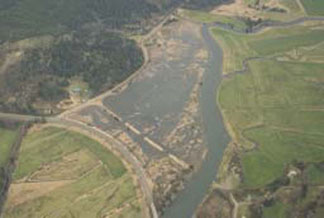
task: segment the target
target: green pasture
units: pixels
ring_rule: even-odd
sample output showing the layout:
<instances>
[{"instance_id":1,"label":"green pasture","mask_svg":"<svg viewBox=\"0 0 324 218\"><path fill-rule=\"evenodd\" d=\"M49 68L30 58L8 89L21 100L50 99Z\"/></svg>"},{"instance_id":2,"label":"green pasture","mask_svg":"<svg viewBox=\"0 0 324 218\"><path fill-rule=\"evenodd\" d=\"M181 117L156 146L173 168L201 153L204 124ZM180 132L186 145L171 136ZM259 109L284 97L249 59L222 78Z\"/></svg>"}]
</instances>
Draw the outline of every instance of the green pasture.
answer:
<instances>
[{"instance_id":1,"label":"green pasture","mask_svg":"<svg viewBox=\"0 0 324 218\"><path fill-rule=\"evenodd\" d=\"M34 130L27 135L23 141L18 162L17 168L14 174L14 180L11 188L22 195L9 196L5 208L5 217L12 218L43 217L79 217L81 218L110 216L115 217L141 217L142 212L131 175L127 173L126 169L121 161L112 153L96 141L78 133L54 127L47 127L40 130ZM39 191L37 186L29 186L27 180L32 181L39 185ZM54 186L53 190L40 195L38 193L43 191L44 187L50 190ZM29 192L28 196L23 195L24 192ZM23 201L18 205L14 202L18 201ZM16 188L21 184L25 185L20 188Z\"/></svg>"},{"instance_id":2,"label":"green pasture","mask_svg":"<svg viewBox=\"0 0 324 218\"><path fill-rule=\"evenodd\" d=\"M213 29L213 34L224 50L224 72L226 73L241 69L243 60L250 57L259 57L264 59L250 60L247 64L247 72L239 74L229 74L222 82L218 98L224 114L233 129L232 136L241 146L254 149L240 155L243 172L243 187L262 187L283 176L285 167L294 161L302 161L306 163L319 163L324 161L324 112L323 108L324 104L323 74L324 64L317 61L312 61L311 57L324 54L323 46L319 46L324 40L322 30L314 30L308 26L294 26L290 28L268 30L259 34L249 35L238 34L219 29ZM291 51L297 49L301 55L307 55L308 59L301 58L294 61L284 59ZM318 171L313 170L308 173L316 180L321 180L316 177Z\"/></svg>"},{"instance_id":3,"label":"green pasture","mask_svg":"<svg viewBox=\"0 0 324 218\"><path fill-rule=\"evenodd\" d=\"M0 167L2 167L7 163L10 152L11 147L15 141L15 140L17 136L17 130L14 130L0 127L0 163Z\"/></svg>"},{"instance_id":4,"label":"green pasture","mask_svg":"<svg viewBox=\"0 0 324 218\"><path fill-rule=\"evenodd\" d=\"M191 19L198 22L205 23L209 23L218 22L226 24L233 26L233 28L242 29L244 30L247 26L245 22L242 19L228 16L222 15L213 14L209 13L210 12L196 10L182 9L180 15L186 18Z\"/></svg>"},{"instance_id":5,"label":"green pasture","mask_svg":"<svg viewBox=\"0 0 324 218\"><path fill-rule=\"evenodd\" d=\"M19 179L28 175L38 169L41 165L61 160L66 155L80 150L81 149L86 149L95 154L110 170L114 177L119 177L124 174L126 170L122 163L118 158L97 142L83 135L57 128L51 127L39 132L33 133L27 136L23 141L20 153L21 153L18 160L20 164L18 166L14 174L14 179Z\"/></svg>"},{"instance_id":6,"label":"green pasture","mask_svg":"<svg viewBox=\"0 0 324 218\"><path fill-rule=\"evenodd\" d=\"M305 9L308 14L309 15L320 16L324 16L324 1L320 0L301 0L302 3Z\"/></svg>"}]
</instances>

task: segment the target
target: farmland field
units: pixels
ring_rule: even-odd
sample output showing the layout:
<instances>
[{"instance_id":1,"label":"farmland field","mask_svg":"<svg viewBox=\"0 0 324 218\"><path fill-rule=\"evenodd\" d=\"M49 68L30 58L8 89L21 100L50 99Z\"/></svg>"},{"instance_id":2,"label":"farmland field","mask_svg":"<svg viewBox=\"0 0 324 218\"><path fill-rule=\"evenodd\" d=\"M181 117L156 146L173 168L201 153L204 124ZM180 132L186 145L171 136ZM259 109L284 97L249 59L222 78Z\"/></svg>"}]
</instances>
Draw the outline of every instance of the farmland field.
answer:
<instances>
[{"instance_id":1,"label":"farmland field","mask_svg":"<svg viewBox=\"0 0 324 218\"><path fill-rule=\"evenodd\" d=\"M264 212L264 216L262 217L267 218L274 218L272 217L281 218L285 218L286 216L285 206L281 203L277 203L271 207L265 209Z\"/></svg>"},{"instance_id":2,"label":"farmland field","mask_svg":"<svg viewBox=\"0 0 324 218\"><path fill-rule=\"evenodd\" d=\"M224 53L223 74L227 74L234 71L242 70L243 66L243 59L254 57L271 56L296 49L303 49L304 46L309 46L320 45L323 40L324 30L321 29L313 30L309 27L305 26L295 26L290 28L281 28L273 29L254 35L247 35L234 33L230 31L218 28L213 28L212 31L217 40L222 46ZM310 55L314 53L315 48L311 48ZM318 48L319 55L322 55L320 48Z\"/></svg>"},{"instance_id":3,"label":"farmland field","mask_svg":"<svg viewBox=\"0 0 324 218\"><path fill-rule=\"evenodd\" d=\"M244 29L247 27L246 23L242 20L228 16L212 14L211 14L204 11L193 10L184 9L180 10L180 15L186 18L196 21L204 23L208 23L219 22L227 24L239 29Z\"/></svg>"},{"instance_id":4,"label":"farmland field","mask_svg":"<svg viewBox=\"0 0 324 218\"><path fill-rule=\"evenodd\" d=\"M323 16L324 14L324 1L320 0L301 0L305 8L307 13L310 15L314 15Z\"/></svg>"},{"instance_id":5,"label":"farmland field","mask_svg":"<svg viewBox=\"0 0 324 218\"><path fill-rule=\"evenodd\" d=\"M223 72L227 75L221 85L218 100L231 132L233 142L243 150L239 156L239 162L242 172L240 188L257 190L268 188L273 191L279 189L275 194L276 202L263 209L262 217L286 217L296 206L301 210L306 210L313 200L319 197L319 190L317 186L323 185L324 141L324 101L322 97L324 95L323 82L324 70L323 23L307 23L303 25L298 25L287 28L277 28L269 29L258 34L244 35L217 28L212 29L215 38L221 45L224 51L224 67ZM299 204L281 203L284 193L288 170L300 173L295 179L290 179L290 183L298 187L302 183L306 183L310 190L298 197ZM322 212L316 209L316 217ZM243 70L246 71L238 73L234 71ZM297 193L298 188L292 192ZM246 60L246 66L242 63Z\"/></svg>"},{"instance_id":6,"label":"farmland field","mask_svg":"<svg viewBox=\"0 0 324 218\"><path fill-rule=\"evenodd\" d=\"M17 134L17 131L15 130L4 128L0 127L0 163L0 167L3 167L6 163L8 161L8 157L10 150L11 146L14 142L16 138Z\"/></svg>"},{"instance_id":7,"label":"farmland field","mask_svg":"<svg viewBox=\"0 0 324 218\"><path fill-rule=\"evenodd\" d=\"M295 159L302 160L306 162L312 161L317 162L324 161L324 150L323 137L324 123L319 120L324 120L324 114L320 109L324 104L322 97L324 93L320 86L316 85L321 83L323 74L324 64L301 61L303 56L302 50L308 46L307 53L312 54L312 48L319 55L324 56L324 50L315 49L316 45L324 40L320 35L324 34L321 30L317 31L308 31L308 27L300 26L289 29L274 29L260 34L249 36L240 35L223 30L214 29L214 34L223 46L227 46L225 52L232 51L236 54L228 54L233 59L225 59L224 71L227 72L235 69L225 70L236 65L238 70L244 59L252 56L269 57L268 59L250 61L248 65L249 69L248 73L232 76L222 84L219 100L225 112L226 117L228 117L238 140L242 140L250 145L255 144L261 145L255 150L242 156L242 161L245 178L245 184L249 186L264 185L272 181L283 173L284 166ZM293 59L288 51L299 49L298 56ZM278 55L283 60L272 58L273 54Z\"/></svg>"},{"instance_id":8,"label":"farmland field","mask_svg":"<svg viewBox=\"0 0 324 218\"><path fill-rule=\"evenodd\" d=\"M0 171L1 169L0 176L0 189L1 191L3 186L2 169L7 166L5 165L8 163L11 147L15 141L18 133L19 132L15 129L11 129L3 127L0 127Z\"/></svg>"},{"instance_id":9,"label":"farmland field","mask_svg":"<svg viewBox=\"0 0 324 218\"><path fill-rule=\"evenodd\" d=\"M127 172L122 162L114 155L100 144L87 137L77 133L54 127L45 127L47 128L33 130L27 135L23 141L18 162L17 168L13 176L14 180L9 191L9 196L6 204L4 213L5 217L19 218L28 217L101 217L105 216L114 217L141 217L142 213L140 204L131 175Z\"/></svg>"},{"instance_id":10,"label":"farmland field","mask_svg":"<svg viewBox=\"0 0 324 218\"><path fill-rule=\"evenodd\" d=\"M321 96L324 94L321 88L315 85L322 77L324 64L309 63L280 62L271 60L269 61L251 61L249 65L251 71L246 75L239 75L224 83L220 97L220 102L224 108L226 116L229 118L237 137L251 142L260 145L255 151L243 155L242 161L245 174L245 184L249 186L265 185L282 175L284 166L291 162L295 159L307 162L317 162L324 161L324 151L323 147L324 135L322 135L324 128L324 113L320 109L324 102ZM275 88L272 84L276 84Z\"/></svg>"}]
</instances>

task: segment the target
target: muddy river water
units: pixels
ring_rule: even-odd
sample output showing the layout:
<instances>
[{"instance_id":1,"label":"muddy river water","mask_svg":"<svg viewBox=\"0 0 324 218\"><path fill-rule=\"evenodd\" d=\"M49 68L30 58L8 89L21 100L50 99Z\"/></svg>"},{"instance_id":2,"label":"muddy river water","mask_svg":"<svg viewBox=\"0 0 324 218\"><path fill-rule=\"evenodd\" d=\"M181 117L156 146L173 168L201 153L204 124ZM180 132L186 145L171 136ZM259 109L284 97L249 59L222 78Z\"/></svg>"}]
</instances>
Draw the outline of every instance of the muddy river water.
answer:
<instances>
[{"instance_id":1,"label":"muddy river water","mask_svg":"<svg viewBox=\"0 0 324 218\"><path fill-rule=\"evenodd\" d=\"M208 27L201 25L201 37L196 37L187 29L180 35L172 36L181 42L185 43L182 54L180 59L170 60L166 53L159 59L155 60L150 64L142 77L131 84L123 91L117 95L108 98L103 102L106 106L111 108L141 131L147 127L154 125L159 125L156 129L145 133L159 143L165 135L175 126L179 118L177 115L182 111L197 78L191 74L187 75L185 81L183 78L187 67L193 62L195 57L193 54L198 50L202 48L208 51L208 59L197 63L204 69L202 87L199 90L199 101L203 132L204 143L208 150L208 152L200 168L193 175L185 186L184 190L180 191L170 207L167 207L164 212L163 217L168 218L188 218L192 217L197 207L206 195L211 184L214 181L217 174L217 169L222 158L223 152L229 141L229 137L225 129L220 111L216 102L217 91L221 81L222 59L222 50L216 43L209 32ZM144 151L150 152L149 147L142 146ZM182 154L178 154L180 158Z\"/></svg>"},{"instance_id":2,"label":"muddy river water","mask_svg":"<svg viewBox=\"0 0 324 218\"><path fill-rule=\"evenodd\" d=\"M158 187L155 191L155 205L160 208L167 206L164 210L163 217L168 218L188 218L192 217L196 209L206 195L217 174L217 169L221 161L224 150L229 141L223 122L221 114L216 101L217 91L221 81L222 57L222 51L210 34L207 26L195 24L185 21L180 21L163 28L161 33L156 38L150 50L150 62L136 78L119 91L103 99L102 104L88 107L81 111L81 115L90 118L91 124L124 141L127 134L132 148L140 147L144 154L138 153L138 157L142 162L147 172ZM184 183L184 189L178 193L170 204L170 200L178 190L177 182L183 179L183 171L187 164L194 167L194 172L188 181ZM117 115L119 119L113 118L112 114ZM169 190L168 194L162 194L165 190ZM170 162L170 167L164 164ZM167 162L160 162L167 159ZM176 161L172 157L177 157Z\"/></svg>"},{"instance_id":3,"label":"muddy river water","mask_svg":"<svg viewBox=\"0 0 324 218\"><path fill-rule=\"evenodd\" d=\"M214 181L217 174L217 170L225 148L229 141L229 137L225 129L220 110L218 107L216 99L218 88L221 82L222 64L223 55L220 46L215 41L209 32L208 28L205 24L202 28L202 36L209 55L205 68L203 85L201 89L200 102L201 111L203 119L204 131L206 143L208 150L207 156L198 172L194 174L192 179L186 185L185 189L179 193L172 206L166 209L163 217L168 218L189 218L193 216L195 210L205 197L212 182Z\"/></svg>"},{"instance_id":4,"label":"muddy river water","mask_svg":"<svg viewBox=\"0 0 324 218\"><path fill-rule=\"evenodd\" d=\"M202 32L203 39L209 54L208 61L205 66L204 81L201 91L200 100L201 113L203 118L203 124L205 127L205 131L204 131L206 143L208 150L207 156L199 170L188 183L183 191L178 194L171 207L167 208L163 216L165 218L187 218L194 217L193 214L206 195L211 184L217 174L217 170L223 155L226 146L230 140L228 133L226 132L220 110L216 102L217 93L221 80L223 55L221 47L215 41L209 31L209 27L216 26L220 26L226 29L234 30L226 25L214 24L210 24L208 25L203 25L201 33ZM265 22L258 26L252 29L250 33L256 33L261 31L267 27L285 27L303 23L307 21L323 21L324 17L303 17L292 21L284 22ZM240 30L236 32L243 32Z\"/></svg>"}]
</instances>

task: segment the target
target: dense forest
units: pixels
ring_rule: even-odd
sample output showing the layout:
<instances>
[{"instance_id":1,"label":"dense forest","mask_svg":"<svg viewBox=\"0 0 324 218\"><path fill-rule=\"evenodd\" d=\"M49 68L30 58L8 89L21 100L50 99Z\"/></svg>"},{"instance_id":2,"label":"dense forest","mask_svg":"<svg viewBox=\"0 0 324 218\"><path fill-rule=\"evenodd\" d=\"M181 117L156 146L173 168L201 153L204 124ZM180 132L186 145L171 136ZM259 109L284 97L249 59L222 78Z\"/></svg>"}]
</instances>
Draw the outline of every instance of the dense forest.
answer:
<instances>
[{"instance_id":1,"label":"dense forest","mask_svg":"<svg viewBox=\"0 0 324 218\"><path fill-rule=\"evenodd\" d=\"M109 88L123 80L141 66L143 59L141 51L132 40L126 39L126 35L146 33L168 13L179 6L185 7L206 8L219 2L221 0L55 0L0 0L0 111L26 113L39 113L34 103L41 101L46 103L47 107L53 106L63 99L67 98L69 94L66 90L69 85L69 79L74 76L81 77L89 86L91 93L97 94ZM14 44L24 39L39 38L37 37L50 36L54 38L54 42L41 46L32 46L26 41L24 46ZM10 60L14 52L23 54L15 62L8 65L7 60Z\"/></svg>"},{"instance_id":2,"label":"dense forest","mask_svg":"<svg viewBox=\"0 0 324 218\"><path fill-rule=\"evenodd\" d=\"M97 94L104 90L110 88L116 83L120 82L141 66L143 59L141 51L136 45L134 41L120 37L117 33L100 33L92 34L84 32L72 33L67 37L60 37L55 40L52 45L47 47L35 48L25 51L24 58L17 64L12 67L4 74L0 75L0 110L5 111L31 113L37 113L36 109L33 107L33 103L39 100L55 103L69 96L65 88L69 85L69 79L74 76L78 76L88 83L92 93Z\"/></svg>"},{"instance_id":3,"label":"dense forest","mask_svg":"<svg viewBox=\"0 0 324 218\"><path fill-rule=\"evenodd\" d=\"M85 23L98 22L105 25L110 28L117 29L127 29L141 31L147 27L155 23L155 17L162 15L181 4L185 7L206 8L218 4L222 0L58 0L54 1L50 0L0 0L0 25L1 29L0 36L0 43L9 40L14 40L37 35L48 34L56 34L67 31L81 28Z\"/></svg>"}]
</instances>

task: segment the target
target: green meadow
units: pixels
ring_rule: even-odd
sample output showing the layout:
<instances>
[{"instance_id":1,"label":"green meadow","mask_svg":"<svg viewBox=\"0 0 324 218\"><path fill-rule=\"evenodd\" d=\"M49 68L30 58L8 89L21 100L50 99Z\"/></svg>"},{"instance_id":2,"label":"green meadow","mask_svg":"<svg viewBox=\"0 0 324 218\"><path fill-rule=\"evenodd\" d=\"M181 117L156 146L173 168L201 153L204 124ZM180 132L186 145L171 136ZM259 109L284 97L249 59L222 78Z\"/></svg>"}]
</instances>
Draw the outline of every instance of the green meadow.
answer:
<instances>
[{"instance_id":1,"label":"green meadow","mask_svg":"<svg viewBox=\"0 0 324 218\"><path fill-rule=\"evenodd\" d=\"M18 133L17 130L16 130L5 128L0 127L0 163L0 167L2 167L7 163L9 156L11 147L13 143L14 143Z\"/></svg>"},{"instance_id":2,"label":"green meadow","mask_svg":"<svg viewBox=\"0 0 324 218\"><path fill-rule=\"evenodd\" d=\"M250 35L237 34L223 29L213 29L212 31L216 39L224 49L224 73L228 75L222 82L218 99L224 114L232 129L232 138L243 147L250 150L240 155L243 172L243 187L255 188L267 185L284 175L284 169L293 162L298 161L313 164L324 162L324 112L323 108L324 104L323 74L324 64L324 50L322 45L324 32L318 28L314 30L314 26L303 25L305 26L294 26L290 28L282 28L271 29L258 34ZM260 59L250 60L247 65L248 69L245 73L235 74L230 72L243 69L243 60L252 57L259 57ZM317 181L322 179L317 177L319 168L310 170L309 174ZM318 57L322 57L322 62L314 61L310 58L316 55Z\"/></svg>"},{"instance_id":3,"label":"green meadow","mask_svg":"<svg viewBox=\"0 0 324 218\"><path fill-rule=\"evenodd\" d=\"M6 166L8 162L11 149L12 146L16 139L18 132L18 130L14 129L4 128L6 127L0 127L0 169L4 168ZM3 183L3 179L1 176L3 175L0 175L0 190L2 189Z\"/></svg>"},{"instance_id":4,"label":"green meadow","mask_svg":"<svg viewBox=\"0 0 324 218\"><path fill-rule=\"evenodd\" d=\"M299 25L288 28L280 28L270 29L257 34L250 35L235 33L231 31L219 28L212 28L212 33L223 48L224 57L223 70L223 74L227 74L235 71L243 70L243 60L247 58L256 57L270 57L300 48L301 49L307 46L316 46L323 42L324 30L322 29L313 30L309 27ZM309 53L313 54L315 48L309 48ZM321 49L316 53L322 54Z\"/></svg>"},{"instance_id":5,"label":"green meadow","mask_svg":"<svg viewBox=\"0 0 324 218\"><path fill-rule=\"evenodd\" d=\"M131 176L126 170L122 162L113 154L97 142L81 134L63 129L52 127L47 127L40 130L34 130L27 135L23 141L18 162L17 168L14 174L14 180L10 188L8 199L5 208L4 216L9 218L40 217L82 217L86 218L91 217L141 217L142 213L139 199L136 193L136 189ZM22 194L28 192L28 195Z\"/></svg>"},{"instance_id":6,"label":"green meadow","mask_svg":"<svg viewBox=\"0 0 324 218\"><path fill-rule=\"evenodd\" d=\"M197 22L206 23L220 22L226 24L230 25L238 29L243 29L247 28L247 24L242 20L238 18L222 15L212 14L205 11L193 10L185 9L181 9L180 15L185 18L193 20Z\"/></svg>"},{"instance_id":7,"label":"green meadow","mask_svg":"<svg viewBox=\"0 0 324 218\"><path fill-rule=\"evenodd\" d=\"M321 16L323 16L324 14L324 1L320 0L301 0L302 3L308 15Z\"/></svg>"},{"instance_id":8,"label":"green meadow","mask_svg":"<svg viewBox=\"0 0 324 218\"><path fill-rule=\"evenodd\" d=\"M275 218L273 217L280 218L286 218L287 216L286 206L282 203L276 203L270 207L266 207L264 210L263 214L263 218Z\"/></svg>"}]
</instances>

